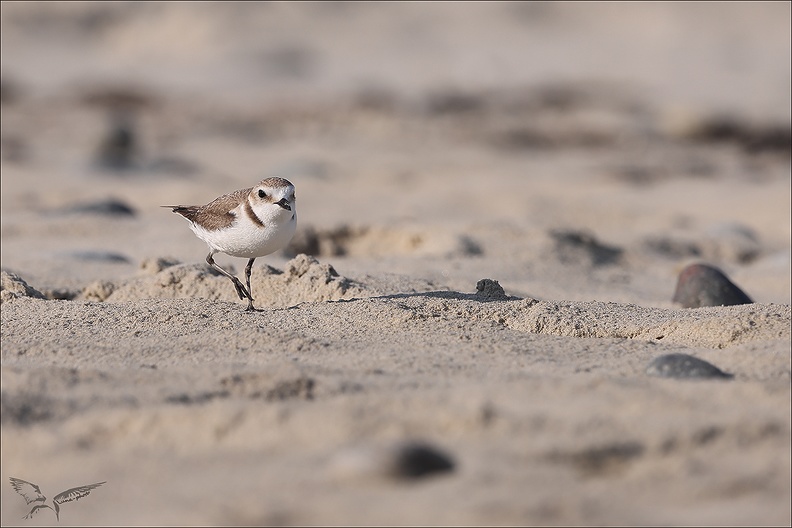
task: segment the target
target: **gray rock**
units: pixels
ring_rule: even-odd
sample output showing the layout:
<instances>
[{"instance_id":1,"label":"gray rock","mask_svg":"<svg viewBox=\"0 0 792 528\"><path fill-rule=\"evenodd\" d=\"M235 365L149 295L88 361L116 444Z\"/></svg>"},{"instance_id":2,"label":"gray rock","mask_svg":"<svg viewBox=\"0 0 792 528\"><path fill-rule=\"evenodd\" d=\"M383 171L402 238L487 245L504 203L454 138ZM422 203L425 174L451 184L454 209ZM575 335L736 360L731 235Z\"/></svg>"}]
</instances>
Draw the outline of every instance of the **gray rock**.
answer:
<instances>
[{"instance_id":1,"label":"gray rock","mask_svg":"<svg viewBox=\"0 0 792 528\"><path fill-rule=\"evenodd\" d=\"M393 454L387 473L396 478L411 479L421 478L431 474L449 472L454 469L455 463L450 456L441 450L429 444L421 442L407 442L394 447Z\"/></svg>"},{"instance_id":2,"label":"gray rock","mask_svg":"<svg viewBox=\"0 0 792 528\"><path fill-rule=\"evenodd\" d=\"M498 281L491 279L482 279L477 282L476 287L477 291L475 295L478 300L485 301L492 301L509 300L509 297L505 293L504 289L500 285Z\"/></svg>"},{"instance_id":3,"label":"gray rock","mask_svg":"<svg viewBox=\"0 0 792 528\"><path fill-rule=\"evenodd\" d=\"M687 267L680 272L675 292L672 300L687 308L694 308L710 306L725 306L747 304L753 303L752 299L745 294L741 289L731 282L723 272L715 267L704 264L694 264Z\"/></svg>"},{"instance_id":4,"label":"gray rock","mask_svg":"<svg viewBox=\"0 0 792 528\"><path fill-rule=\"evenodd\" d=\"M119 253L104 251L96 251L86 250L84 251L78 251L70 252L68 256L75 259L85 261L99 262L116 263L129 263L131 259Z\"/></svg>"},{"instance_id":5,"label":"gray rock","mask_svg":"<svg viewBox=\"0 0 792 528\"><path fill-rule=\"evenodd\" d=\"M64 212L68 213L89 214L93 214L109 216L135 216L136 212L134 209L123 202L115 199L107 199L93 202L75 205L65 209Z\"/></svg>"},{"instance_id":6,"label":"gray rock","mask_svg":"<svg viewBox=\"0 0 792 528\"><path fill-rule=\"evenodd\" d=\"M674 354L667 354L654 359L648 366L646 370L646 375L661 377L681 379L707 379L732 379L733 375L722 371L712 364L708 362L687 354L676 353Z\"/></svg>"},{"instance_id":7,"label":"gray rock","mask_svg":"<svg viewBox=\"0 0 792 528\"><path fill-rule=\"evenodd\" d=\"M412 440L399 442L388 446L355 446L344 449L332 457L328 468L334 477L346 480L351 479L383 479L406 481L413 481L430 476L452 472L457 465L451 456L442 450L426 442Z\"/></svg>"},{"instance_id":8,"label":"gray rock","mask_svg":"<svg viewBox=\"0 0 792 528\"><path fill-rule=\"evenodd\" d=\"M130 116L125 114L111 115L111 123L97 151L96 160L99 166L108 170L121 171L133 168L137 165L139 142L136 130Z\"/></svg>"},{"instance_id":9,"label":"gray rock","mask_svg":"<svg viewBox=\"0 0 792 528\"><path fill-rule=\"evenodd\" d=\"M592 266L601 266L615 264L621 261L623 253L622 248L601 243L593 234L584 230L550 230L549 235L553 240L555 246L554 250L556 258L563 263L587 263Z\"/></svg>"}]
</instances>

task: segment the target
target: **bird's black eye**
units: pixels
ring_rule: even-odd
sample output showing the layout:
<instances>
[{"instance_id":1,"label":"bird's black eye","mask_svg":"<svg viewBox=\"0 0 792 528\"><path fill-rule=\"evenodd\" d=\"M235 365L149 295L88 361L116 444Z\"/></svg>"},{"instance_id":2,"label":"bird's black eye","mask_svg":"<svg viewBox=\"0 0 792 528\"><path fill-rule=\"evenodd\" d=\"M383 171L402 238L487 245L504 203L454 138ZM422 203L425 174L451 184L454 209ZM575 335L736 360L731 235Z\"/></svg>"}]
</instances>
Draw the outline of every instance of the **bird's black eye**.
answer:
<instances>
[{"instance_id":1,"label":"bird's black eye","mask_svg":"<svg viewBox=\"0 0 792 528\"><path fill-rule=\"evenodd\" d=\"M258 192L258 196L263 199L264 198L267 196L264 190L259 189Z\"/></svg>"}]
</instances>

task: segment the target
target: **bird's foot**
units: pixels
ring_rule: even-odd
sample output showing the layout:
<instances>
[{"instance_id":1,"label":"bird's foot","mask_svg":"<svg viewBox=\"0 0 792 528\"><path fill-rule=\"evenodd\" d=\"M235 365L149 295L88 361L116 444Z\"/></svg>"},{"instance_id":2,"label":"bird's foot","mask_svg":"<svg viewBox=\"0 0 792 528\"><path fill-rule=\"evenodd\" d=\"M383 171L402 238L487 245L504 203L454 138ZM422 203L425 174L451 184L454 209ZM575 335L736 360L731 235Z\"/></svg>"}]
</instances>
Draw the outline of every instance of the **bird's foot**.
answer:
<instances>
[{"instance_id":1,"label":"bird's foot","mask_svg":"<svg viewBox=\"0 0 792 528\"><path fill-rule=\"evenodd\" d=\"M234 278L233 283L240 300L248 299L250 303L252 301L252 297L245 287L238 279Z\"/></svg>"},{"instance_id":2,"label":"bird's foot","mask_svg":"<svg viewBox=\"0 0 792 528\"><path fill-rule=\"evenodd\" d=\"M254 298L253 300L252 296L248 298L248 304L246 308L246 311L251 312L257 312L262 310L260 310L256 309L253 304Z\"/></svg>"}]
</instances>

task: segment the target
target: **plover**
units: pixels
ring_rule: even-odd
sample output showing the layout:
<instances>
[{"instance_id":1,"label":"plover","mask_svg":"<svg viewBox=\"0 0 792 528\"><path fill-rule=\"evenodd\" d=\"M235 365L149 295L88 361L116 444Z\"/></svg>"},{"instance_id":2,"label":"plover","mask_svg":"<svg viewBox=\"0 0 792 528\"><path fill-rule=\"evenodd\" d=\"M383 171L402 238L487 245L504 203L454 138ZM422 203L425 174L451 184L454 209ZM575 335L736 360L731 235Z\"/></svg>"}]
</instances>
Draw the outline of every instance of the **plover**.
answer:
<instances>
[{"instance_id":1,"label":"plover","mask_svg":"<svg viewBox=\"0 0 792 528\"><path fill-rule=\"evenodd\" d=\"M271 254L285 247L291 241L296 229L296 206L295 189L292 183L283 178L271 177L263 180L253 187L239 190L219 197L204 206L164 206L188 219L190 227L196 236L208 244L210 251L205 261L213 268L231 280L240 299L248 299L247 311L254 310L250 281L252 267L256 258ZM245 271L247 288L233 275L216 264L212 256L217 253L224 253L230 256L249 258Z\"/></svg>"}]
</instances>

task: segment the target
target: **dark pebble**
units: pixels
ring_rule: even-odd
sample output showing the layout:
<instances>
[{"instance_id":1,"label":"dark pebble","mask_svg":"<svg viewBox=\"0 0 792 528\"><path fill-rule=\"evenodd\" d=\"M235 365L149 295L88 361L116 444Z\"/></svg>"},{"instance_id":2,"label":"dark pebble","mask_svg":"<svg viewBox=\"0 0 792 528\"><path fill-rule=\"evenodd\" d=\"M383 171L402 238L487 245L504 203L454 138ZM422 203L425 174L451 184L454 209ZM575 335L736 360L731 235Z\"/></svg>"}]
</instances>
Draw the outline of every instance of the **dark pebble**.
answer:
<instances>
[{"instance_id":1,"label":"dark pebble","mask_svg":"<svg viewBox=\"0 0 792 528\"><path fill-rule=\"evenodd\" d=\"M138 156L138 143L137 134L131 119L126 116L115 116L98 149L97 160L100 166L110 170L123 170L133 168L136 164L136 160Z\"/></svg>"},{"instance_id":2,"label":"dark pebble","mask_svg":"<svg viewBox=\"0 0 792 528\"><path fill-rule=\"evenodd\" d=\"M497 280L489 279L482 279L477 282L476 287L477 291L475 295L478 300L485 301L496 301L509 300L509 298Z\"/></svg>"},{"instance_id":3,"label":"dark pebble","mask_svg":"<svg viewBox=\"0 0 792 528\"><path fill-rule=\"evenodd\" d=\"M789 153L792 148L792 130L787 123L777 124L770 123L762 126L753 126L738 119L728 116L717 116L703 122L691 132L691 138L698 141L717 143L734 143L741 146L748 153L755 154L767 151Z\"/></svg>"},{"instance_id":4,"label":"dark pebble","mask_svg":"<svg viewBox=\"0 0 792 528\"><path fill-rule=\"evenodd\" d=\"M426 112L430 115L441 115L466 114L481 110L485 105L485 100L478 95L453 91L440 92L430 95L425 105Z\"/></svg>"},{"instance_id":5,"label":"dark pebble","mask_svg":"<svg viewBox=\"0 0 792 528\"><path fill-rule=\"evenodd\" d=\"M443 473L452 471L455 466L453 459L447 454L428 444L415 442L410 442L398 446L395 450L390 473L396 478L414 479L421 478L436 473Z\"/></svg>"},{"instance_id":6,"label":"dark pebble","mask_svg":"<svg viewBox=\"0 0 792 528\"><path fill-rule=\"evenodd\" d=\"M718 368L710 363L690 355L677 353L664 355L654 359L648 366L646 370L646 374L652 376L681 379L700 378L709 378L728 379L733 378L733 375L722 371Z\"/></svg>"},{"instance_id":7,"label":"dark pebble","mask_svg":"<svg viewBox=\"0 0 792 528\"><path fill-rule=\"evenodd\" d=\"M133 216L137 213L134 209L123 202L113 199L108 199L95 202L80 204L68 208L64 211L69 213L90 214L94 214L112 216Z\"/></svg>"},{"instance_id":8,"label":"dark pebble","mask_svg":"<svg viewBox=\"0 0 792 528\"><path fill-rule=\"evenodd\" d=\"M619 262L623 253L622 248L601 243L593 234L586 231L566 230L552 230L548 233L555 243L555 252L559 261L566 263L577 263L587 261L594 266L614 264Z\"/></svg>"},{"instance_id":9,"label":"dark pebble","mask_svg":"<svg viewBox=\"0 0 792 528\"><path fill-rule=\"evenodd\" d=\"M722 271L714 267L704 264L693 264L683 269L679 276L672 302L680 303L684 308L694 308L712 306L725 306L747 304L753 303L753 300L738 287L730 281Z\"/></svg>"},{"instance_id":10,"label":"dark pebble","mask_svg":"<svg viewBox=\"0 0 792 528\"><path fill-rule=\"evenodd\" d=\"M68 254L73 258L80 260L87 261L117 263L128 263L131 261L125 256L118 253L99 251L76 251Z\"/></svg>"}]
</instances>

